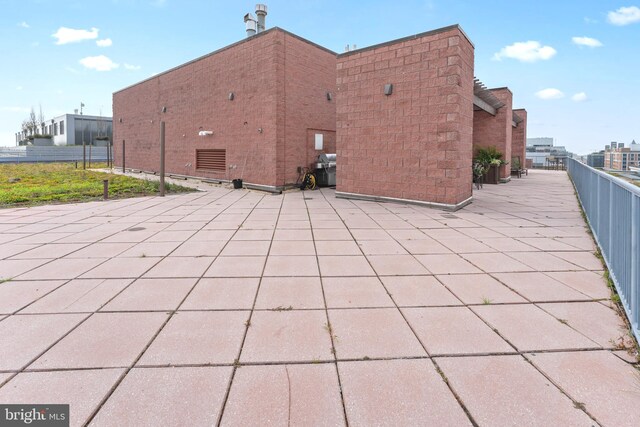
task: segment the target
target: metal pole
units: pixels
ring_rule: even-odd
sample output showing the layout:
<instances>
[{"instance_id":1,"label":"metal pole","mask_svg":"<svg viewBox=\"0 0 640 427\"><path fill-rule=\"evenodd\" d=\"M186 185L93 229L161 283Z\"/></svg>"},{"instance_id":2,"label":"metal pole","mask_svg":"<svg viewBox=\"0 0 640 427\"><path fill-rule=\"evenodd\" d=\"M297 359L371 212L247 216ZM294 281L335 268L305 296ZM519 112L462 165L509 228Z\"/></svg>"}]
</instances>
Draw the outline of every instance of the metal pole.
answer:
<instances>
[{"instance_id":1,"label":"metal pole","mask_svg":"<svg viewBox=\"0 0 640 427\"><path fill-rule=\"evenodd\" d=\"M85 132L85 126L83 121L82 139L83 145L83 170L87 169L86 168L86 144L84 136Z\"/></svg>"},{"instance_id":2,"label":"metal pole","mask_svg":"<svg viewBox=\"0 0 640 427\"><path fill-rule=\"evenodd\" d=\"M126 171L125 164L125 150L126 144L124 139L122 142L122 169L123 175Z\"/></svg>"},{"instance_id":3,"label":"metal pole","mask_svg":"<svg viewBox=\"0 0 640 427\"><path fill-rule=\"evenodd\" d=\"M108 199L108 191L109 181L110 180L107 179L103 180L103 199L106 200Z\"/></svg>"},{"instance_id":4,"label":"metal pole","mask_svg":"<svg viewBox=\"0 0 640 427\"><path fill-rule=\"evenodd\" d=\"M165 196L165 122L161 120L160 125L160 189L159 187L161 197Z\"/></svg>"}]
</instances>

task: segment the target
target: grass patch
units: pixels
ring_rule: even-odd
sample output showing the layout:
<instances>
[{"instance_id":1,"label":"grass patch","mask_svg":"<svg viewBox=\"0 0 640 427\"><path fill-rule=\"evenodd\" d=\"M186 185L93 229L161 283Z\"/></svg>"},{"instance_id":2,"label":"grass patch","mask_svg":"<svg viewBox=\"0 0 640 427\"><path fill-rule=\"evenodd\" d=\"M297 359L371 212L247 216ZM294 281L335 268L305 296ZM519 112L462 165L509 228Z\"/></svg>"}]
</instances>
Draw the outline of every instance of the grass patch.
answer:
<instances>
[{"instance_id":1,"label":"grass patch","mask_svg":"<svg viewBox=\"0 0 640 427\"><path fill-rule=\"evenodd\" d=\"M109 180L109 198L116 198L132 197L154 195L159 191L159 182L143 180L126 176L86 170L76 169L74 163L48 163L46 164L6 164L0 165L0 207L23 206L29 206L41 204L78 202L102 199L103 193L103 180ZM166 183L165 188L167 193L191 192L193 189ZM92 168L107 167L104 163L92 164Z\"/></svg>"}]
</instances>

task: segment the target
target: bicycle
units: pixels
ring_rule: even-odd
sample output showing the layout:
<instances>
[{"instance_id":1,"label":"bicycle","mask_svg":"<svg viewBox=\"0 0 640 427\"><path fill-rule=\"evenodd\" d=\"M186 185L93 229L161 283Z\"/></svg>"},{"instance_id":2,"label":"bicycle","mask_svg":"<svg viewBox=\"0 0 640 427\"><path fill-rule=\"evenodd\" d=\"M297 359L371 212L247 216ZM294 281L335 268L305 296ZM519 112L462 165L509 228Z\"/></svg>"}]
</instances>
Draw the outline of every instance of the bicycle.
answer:
<instances>
[{"instance_id":1,"label":"bicycle","mask_svg":"<svg viewBox=\"0 0 640 427\"><path fill-rule=\"evenodd\" d=\"M315 175L309 168L305 167L301 169L301 172L296 183L299 185L300 190L315 190L317 181Z\"/></svg>"}]
</instances>

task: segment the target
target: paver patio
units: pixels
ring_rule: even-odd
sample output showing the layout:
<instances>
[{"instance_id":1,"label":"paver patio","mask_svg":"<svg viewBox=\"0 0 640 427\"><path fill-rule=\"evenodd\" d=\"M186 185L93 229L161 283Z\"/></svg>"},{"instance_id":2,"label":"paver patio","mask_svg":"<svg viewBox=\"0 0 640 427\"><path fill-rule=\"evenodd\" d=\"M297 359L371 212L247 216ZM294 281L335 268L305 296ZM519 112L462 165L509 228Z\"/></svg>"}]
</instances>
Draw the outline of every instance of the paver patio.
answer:
<instances>
[{"instance_id":1,"label":"paver patio","mask_svg":"<svg viewBox=\"0 0 640 427\"><path fill-rule=\"evenodd\" d=\"M635 360L617 346L630 343L624 323L614 311L594 248L566 173L533 170L527 177L476 191L472 205L454 213L414 206L335 199L333 189L278 195L208 186L201 193L0 210L0 279L11 279L0 284L0 403L70 403L72 425L362 425L640 425L640 374Z\"/></svg>"}]
</instances>

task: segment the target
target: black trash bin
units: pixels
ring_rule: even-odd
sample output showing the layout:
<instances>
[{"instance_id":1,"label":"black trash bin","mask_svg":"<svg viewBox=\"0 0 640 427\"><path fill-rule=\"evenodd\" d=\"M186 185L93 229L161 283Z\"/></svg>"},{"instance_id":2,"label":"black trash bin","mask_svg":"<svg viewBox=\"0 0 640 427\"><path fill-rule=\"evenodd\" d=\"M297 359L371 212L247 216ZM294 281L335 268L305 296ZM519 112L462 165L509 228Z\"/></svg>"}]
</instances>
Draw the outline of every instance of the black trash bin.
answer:
<instances>
[{"instance_id":1,"label":"black trash bin","mask_svg":"<svg viewBox=\"0 0 640 427\"><path fill-rule=\"evenodd\" d=\"M239 189L243 187L243 180L241 179L233 179L232 181L234 189Z\"/></svg>"}]
</instances>

